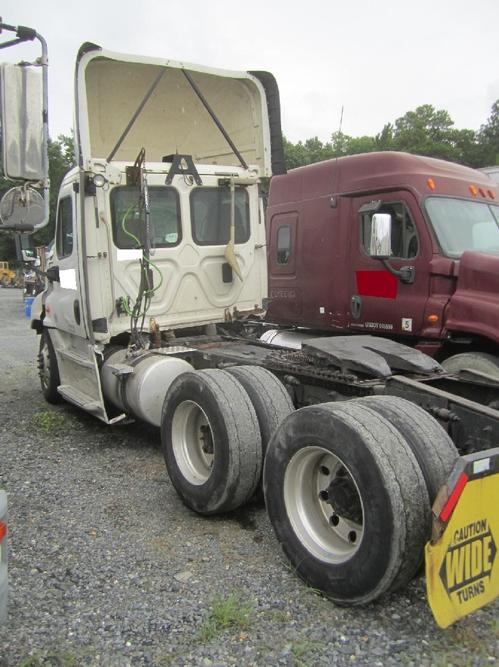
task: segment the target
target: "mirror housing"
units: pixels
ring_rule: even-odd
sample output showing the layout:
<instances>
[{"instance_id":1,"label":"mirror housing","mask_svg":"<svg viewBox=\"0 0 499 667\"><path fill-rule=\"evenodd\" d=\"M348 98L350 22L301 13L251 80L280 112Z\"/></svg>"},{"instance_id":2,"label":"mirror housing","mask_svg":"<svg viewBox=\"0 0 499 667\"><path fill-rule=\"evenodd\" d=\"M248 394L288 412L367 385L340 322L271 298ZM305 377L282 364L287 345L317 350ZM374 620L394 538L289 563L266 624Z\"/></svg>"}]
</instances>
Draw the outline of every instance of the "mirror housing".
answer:
<instances>
[{"instance_id":1,"label":"mirror housing","mask_svg":"<svg viewBox=\"0 0 499 667\"><path fill-rule=\"evenodd\" d=\"M392 224L391 215L386 213L375 213L372 217L371 228L370 247L370 256L377 259L386 259L390 257L392 253L391 242L391 234Z\"/></svg>"},{"instance_id":2,"label":"mirror housing","mask_svg":"<svg viewBox=\"0 0 499 667\"><path fill-rule=\"evenodd\" d=\"M395 270L388 261L392 253L391 242L392 220L390 214L384 213L376 213L372 216L370 246L370 256L374 259L380 260L387 271L399 278L402 283L407 284L413 284L415 277L415 268L412 266L405 266Z\"/></svg>"},{"instance_id":3,"label":"mirror housing","mask_svg":"<svg viewBox=\"0 0 499 667\"><path fill-rule=\"evenodd\" d=\"M16 180L41 181L48 178L48 166L44 157L43 72L38 68L28 65L2 64L0 68L0 112L2 132L2 148L3 170L6 177Z\"/></svg>"}]
</instances>

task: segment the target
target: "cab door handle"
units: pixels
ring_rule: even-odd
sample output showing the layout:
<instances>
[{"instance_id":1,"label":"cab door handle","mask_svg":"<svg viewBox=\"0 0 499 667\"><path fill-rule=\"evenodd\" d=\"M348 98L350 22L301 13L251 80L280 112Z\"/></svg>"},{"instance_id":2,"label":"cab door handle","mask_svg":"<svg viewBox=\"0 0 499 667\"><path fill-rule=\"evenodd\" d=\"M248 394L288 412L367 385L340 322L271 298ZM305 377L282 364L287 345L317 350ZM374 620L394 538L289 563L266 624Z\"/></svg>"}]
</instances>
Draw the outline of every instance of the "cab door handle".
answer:
<instances>
[{"instance_id":1,"label":"cab door handle","mask_svg":"<svg viewBox=\"0 0 499 667\"><path fill-rule=\"evenodd\" d=\"M361 314L362 304L361 296L355 295L351 297L351 313L354 319L359 319Z\"/></svg>"}]
</instances>

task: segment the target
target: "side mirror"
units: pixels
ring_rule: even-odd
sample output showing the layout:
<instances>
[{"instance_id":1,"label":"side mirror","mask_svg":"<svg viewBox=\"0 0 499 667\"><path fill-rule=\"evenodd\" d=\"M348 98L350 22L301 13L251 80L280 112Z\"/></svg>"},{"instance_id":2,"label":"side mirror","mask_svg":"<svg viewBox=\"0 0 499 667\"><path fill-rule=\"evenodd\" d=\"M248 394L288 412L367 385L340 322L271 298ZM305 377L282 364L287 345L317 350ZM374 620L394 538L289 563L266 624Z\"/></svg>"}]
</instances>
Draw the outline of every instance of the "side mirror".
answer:
<instances>
[{"instance_id":1,"label":"side mirror","mask_svg":"<svg viewBox=\"0 0 499 667\"><path fill-rule=\"evenodd\" d=\"M376 213L372 216L370 244L369 246L370 254L373 258L382 259L386 259L392 254L391 241L391 232L392 224L391 215L386 213Z\"/></svg>"},{"instance_id":2,"label":"side mirror","mask_svg":"<svg viewBox=\"0 0 499 667\"><path fill-rule=\"evenodd\" d=\"M370 256L374 259L380 260L385 268L391 273L399 278L402 283L407 284L413 284L415 277L415 268L412 266L405 266L395 270L388 261L392 253L391 242L392 220L390 214L382 213L376 213L372 216L370 244L369 246L370 252Z\"/></svg>"},{"instance_id":3,"label":"side mirror","mask_svg":"<svg viewBox=\"0 0 499 667\"><path fill-rule=\"evenodd\" d=\"M43 74L40 69L27 65L2 64L0 68L0 111L2 134L2 147L3 169L5 176L15 180L40 181L48 178L48 166L44 161L43 100Z\"/></svg>"},{"instance_id":4,"label":"side mirror","mask_svg":"<svg viewBox=\"0 0 499 667\"><path fill-rule=\"evenodd\" d=\"M60 282L59 267L57 266L52 266L47 269L46 273L46 277L49 282Z\"/></svg>"}]
</instances>

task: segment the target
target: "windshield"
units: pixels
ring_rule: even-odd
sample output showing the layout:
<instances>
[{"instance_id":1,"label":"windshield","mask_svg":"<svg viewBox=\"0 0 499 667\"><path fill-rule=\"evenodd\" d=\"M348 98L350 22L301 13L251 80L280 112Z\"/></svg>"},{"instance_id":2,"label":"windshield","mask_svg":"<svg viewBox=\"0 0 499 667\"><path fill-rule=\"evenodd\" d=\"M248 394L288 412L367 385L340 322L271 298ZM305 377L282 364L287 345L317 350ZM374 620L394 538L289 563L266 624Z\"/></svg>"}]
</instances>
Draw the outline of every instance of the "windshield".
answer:
<instances>
[{"instance_id":1,"label":"windshield","mask_svg":"<svg viewBox=\"0 0 499 667\"><path fill-rule=\"evenodd\" d=\"M431 197L426 200L426 210L443 252L446 256L459 258L465 250L473 250L491 252L499 252L499 206L482 202L440 197Z\"/></svg>"}]
</instances>

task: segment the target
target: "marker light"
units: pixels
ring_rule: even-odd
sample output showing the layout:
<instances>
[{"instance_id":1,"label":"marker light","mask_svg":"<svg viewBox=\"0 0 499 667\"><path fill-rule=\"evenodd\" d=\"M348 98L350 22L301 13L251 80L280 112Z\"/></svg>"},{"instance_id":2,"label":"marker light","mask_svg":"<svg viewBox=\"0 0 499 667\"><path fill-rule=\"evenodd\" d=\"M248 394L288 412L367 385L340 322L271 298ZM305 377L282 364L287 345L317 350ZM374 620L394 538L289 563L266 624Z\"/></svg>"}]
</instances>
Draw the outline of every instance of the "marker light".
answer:
<instances>
[{"instance_id":1,"label":"marker light","mask_svg":"<svg viewBox=\"0 0 499 667\"><path fill-rule=\"evenodd\" d=\"M436 189L435 183L432 178L428 178L427 180L427 184L429 188L433 191Z\"/></svg>"},{"instance_id":2,"label":"marker light","mask_svg":"<svg viewBox=\"0 0 499 667\"><path fill-rule=\"evenodd\" d=\"M493 199L497 198L496 197L495 193L493 191L489 190L487 191L489 196Z\"/></svg>"},{"instance_id":3,"label":"marker light","mask_svg":"<svg viewBox=\"0 0 499 667\"><path fill-rule=\"evenodd\" d=\"M7 534L7 524L3 522L0 522L0 542L4 539Z\"/></svg>"},{"instance_id":4,"label":"marker light","mask_svg":"<svg viewBox=\"0 0 499 667\"><path fill-rule=\"evenodd\" d=\"M435 314L431 314L427 317L427 321L431 323L435 323L439 321L439 316Z\"/></svg>"},{"instance_id":5,"label":"marker light","mask_svg":"<svg viewBox=\"0 0 499 667\"><path fill-rule=\"evenodd\" d=\"M476 187L477 186L471 185L470 184L469 189L470 193L474 196L477 196L478 192L478 191Z\"/></svg>"},{"instance_id":6,"label":"marker light","mask_svg":"<svg viewBox=\"0 0 499 667\"><path fill-rule=\"evenodd\" d=\"M93 182L96 187L103 187L107 182L106 178L101 174L95 174L93 178Z\"/></svg>"},{"instance_id":7,"label":"marker light","mask_svg":"<svg viewBox=\"0 0 499 667\"><path fill-rule=\"evenodd\" d=\"M482 197L486 197L486 193L484 189L483 188L479 188L479 192Z\"/></svg>"}]
</instances>

